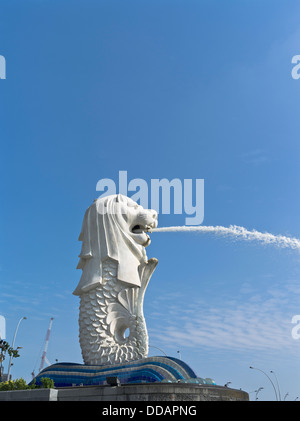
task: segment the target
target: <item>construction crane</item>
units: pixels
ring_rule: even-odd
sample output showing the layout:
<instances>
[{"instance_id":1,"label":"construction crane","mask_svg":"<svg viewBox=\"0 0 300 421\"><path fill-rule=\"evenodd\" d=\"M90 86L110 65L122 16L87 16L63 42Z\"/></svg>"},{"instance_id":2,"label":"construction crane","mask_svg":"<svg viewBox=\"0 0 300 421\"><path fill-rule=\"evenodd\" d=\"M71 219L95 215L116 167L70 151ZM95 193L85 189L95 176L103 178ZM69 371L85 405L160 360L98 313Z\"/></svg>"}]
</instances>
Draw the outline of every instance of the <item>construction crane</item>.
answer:
<instances>
[{"instance_id":1,"label":"construction crane","mask_svg":"<svg viewBox=\"0 0 300 421\"><path fill-rule=\"evenodd\" d=\"M50 320L49 326L47 332L45 341L44 350L42 355L41 362L39 370L39 373L43 368L45 361L49 364L51 363L48 361L46 356L50 335L51 330L54 317L53 319L53 316ZM34 370L33 369L32 376L34 379L35 375Z\"/></svg>"}]
</instances>

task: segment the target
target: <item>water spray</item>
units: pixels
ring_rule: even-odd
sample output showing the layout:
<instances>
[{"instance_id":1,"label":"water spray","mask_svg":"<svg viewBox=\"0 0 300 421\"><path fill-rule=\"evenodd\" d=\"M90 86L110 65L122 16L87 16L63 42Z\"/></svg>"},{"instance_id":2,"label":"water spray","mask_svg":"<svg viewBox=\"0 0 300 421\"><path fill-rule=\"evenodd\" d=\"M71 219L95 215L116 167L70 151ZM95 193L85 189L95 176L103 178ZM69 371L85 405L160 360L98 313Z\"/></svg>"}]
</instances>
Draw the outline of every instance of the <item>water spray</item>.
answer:
<instances>
[{"instance_id":1,"label":"water spray","mask_svg":"<svg viewBox=\"0 0 300 421\"><path fill-rule=\"evenodd\" d=\"M241 239L248 241L259 241L265 244L272 244L281 248L289 248L297 250L300 252L300 240L296 238L283 236L284 235L275 235L267 232L263 233L256 230L250 231L243 227L234 225L230 225L229 227L217 226L176 226L170 227L152 228L148 231L155 232L190 232L209 233L213 233L217 235L224 236Z\"/></svg>"}]
</instances>

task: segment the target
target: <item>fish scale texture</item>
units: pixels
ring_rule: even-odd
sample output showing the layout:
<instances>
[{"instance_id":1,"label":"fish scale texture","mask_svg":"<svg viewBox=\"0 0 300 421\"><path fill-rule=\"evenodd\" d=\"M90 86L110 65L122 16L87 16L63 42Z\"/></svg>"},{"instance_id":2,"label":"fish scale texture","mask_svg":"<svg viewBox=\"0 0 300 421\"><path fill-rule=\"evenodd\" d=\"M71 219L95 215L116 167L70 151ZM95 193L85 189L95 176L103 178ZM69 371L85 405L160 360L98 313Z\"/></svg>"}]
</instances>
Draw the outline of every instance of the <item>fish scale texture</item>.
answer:
<instances>
[{"instance_id":1,"label":"fish scale texture","mask_svg":"<svg viewBox=\"0 0 300 421\"><path fill-rule=\"evenodd\" d=\"M107 261L103 262L103 280L101 285L81 295L79 317L79 337L83 359L85 364L99 365L100 364L113 364L145 358L148 352L148 338L145 321L143 314L138 314L137 302L140 291L140 287L129 287L128 284L121 282L117 279L117 263L109 258ZM129 335L125 338L125 332L129 328Z\"/></svg>"}]
</instances>

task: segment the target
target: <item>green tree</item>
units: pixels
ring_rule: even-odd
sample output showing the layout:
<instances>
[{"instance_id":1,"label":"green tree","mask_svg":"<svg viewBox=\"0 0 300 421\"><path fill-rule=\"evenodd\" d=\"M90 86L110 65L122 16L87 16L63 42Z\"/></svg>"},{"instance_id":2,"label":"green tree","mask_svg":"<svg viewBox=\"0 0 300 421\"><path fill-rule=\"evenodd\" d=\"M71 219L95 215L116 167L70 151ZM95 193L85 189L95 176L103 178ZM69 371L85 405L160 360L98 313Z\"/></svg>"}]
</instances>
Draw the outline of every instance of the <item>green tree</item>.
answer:
<instances>
[{"instance_id":1,"label":"green tree","mask_svg":"<svg viewBox=\"0 0 300 421\"><path fill-rule=\"evenodd\" d=\"M54 388L54 383L53 379L48 378L46 377L42 377L41 379L42 387L45 388Z\"/></svg>"},{"instance_id":2,"label":"green tree","mask_svg":"<svg viewBox=\"0 0 300 421\"><path fill-rule=\"evenodd\" d=\"M23 378L21 378L13 380L9 380L4 382L0 382L0 391L22 390L41 388L54 388L54 382L53 380L49 378L45 377L41 378L41 385L37 386L36 383L35 378L31 383L29 386Z\"/></svg>"},{"instance_id":3,"label":"green tree","mask_svg":"<svg viewBox=\"0 0 300 421\"><path fill-rule=\"evenodd\" d=\"M19 349L14 349L10 346L8 342L4 340L0 340L0 378L1 378L3 366L3 361L5 360L6 354L6 353L14 358L16 358L20 356L18 350Z\"/></svg>"}]
</instances>

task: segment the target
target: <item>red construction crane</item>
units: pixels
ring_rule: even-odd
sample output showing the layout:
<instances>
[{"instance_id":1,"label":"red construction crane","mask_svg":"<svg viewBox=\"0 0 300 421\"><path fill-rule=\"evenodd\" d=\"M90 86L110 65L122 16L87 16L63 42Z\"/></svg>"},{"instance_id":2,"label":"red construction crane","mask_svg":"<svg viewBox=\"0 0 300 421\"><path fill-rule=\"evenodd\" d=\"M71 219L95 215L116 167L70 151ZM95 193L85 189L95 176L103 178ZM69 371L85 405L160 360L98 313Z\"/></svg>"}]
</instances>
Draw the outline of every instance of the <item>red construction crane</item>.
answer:
<instances>
[{"instance_id":1,"label":"red construction crane","mask_svg":"<svg viewBox=\"0 0 300 421\"><path fill-rule=\"evenodd\" d=\"M50 335L51 330L54 317L53 319L53 316L50 320L50 321L46 336L44 350L42 355L41 362L39 370L39 373L43 368L45 360L50 364L47 359L46 357L47 351ZM35 372L34 374L35 368L32 373L31 372L33 379L35 376Z\"/></svg>"},{"instance_id":2,"label":"red construction crane","mask_svg":"<svg viewBox=\"0 0 300 421\"><path fill-rule=\"evenodd\" d=\"M46 355L49 341L50 334L53 321L53 316L50 320L49 326L48 329L46 336L45 345L44 350L42 356L41 363L40 367L39 372L43 369L44 363L46 359Z\"/></svg>"}]
</instances>

